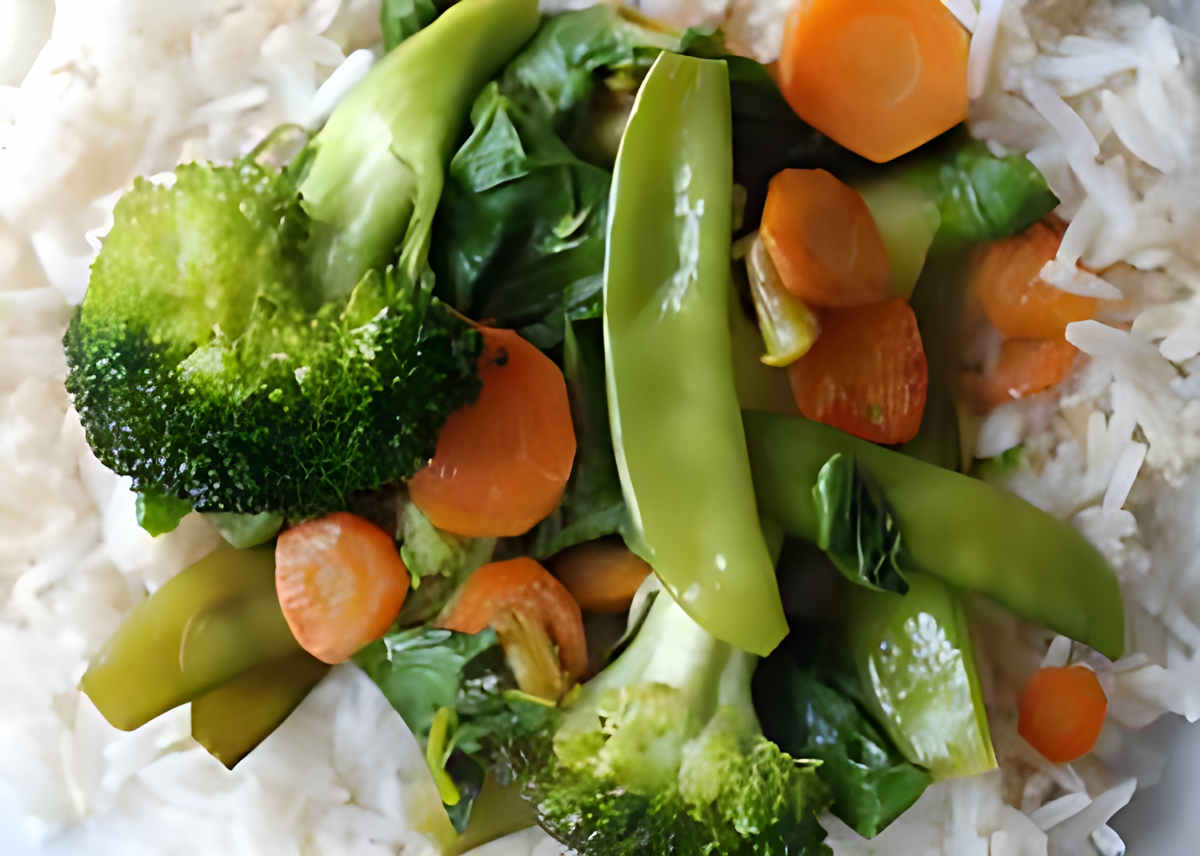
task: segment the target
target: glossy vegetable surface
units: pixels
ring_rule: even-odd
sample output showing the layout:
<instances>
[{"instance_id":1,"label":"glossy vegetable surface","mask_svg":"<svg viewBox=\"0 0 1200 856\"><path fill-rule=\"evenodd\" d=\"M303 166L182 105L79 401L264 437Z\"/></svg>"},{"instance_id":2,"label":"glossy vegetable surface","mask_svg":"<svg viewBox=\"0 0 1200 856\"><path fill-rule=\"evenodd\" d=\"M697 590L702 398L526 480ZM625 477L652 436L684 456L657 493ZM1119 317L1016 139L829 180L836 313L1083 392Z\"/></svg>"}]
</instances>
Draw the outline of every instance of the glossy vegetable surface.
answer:
<instances>
[{"instance_id":1,"label":"glossy vegetable surface","mask_svg":"<svg viewBox=\"0 0 1200 856\"><path fill-rule=\"evenodd\" d=\"M808 420L747 412L745 422L757 494L763 511L795 536L816 541L818 520L811 490L824 463L837 451L851 455L879 483L900 525L906 567L934 575L956 587L985 594L1021 616L1085 643L1115 660L1124 650L1124 607L1116 575L1101 554L1074 528L1020 499L987 484L871 444Z\"/></svg>"},{"instance_id":2,"label":"glossy vegetable surface","mask_svg":"<svg viewBox=\"0 0 1200 856\"><path fill-rule=\"evenodd\" d=\"M997 766L965 614L955 594L941 580L922 574L909 574L909 592L902 596L855 587L850 593L850 613L847 624L848 642L867 706L909 760L930 770L935 779L976 775Z\"/></svg>"},{"instance_id":3,"label":"glossy vegetable surface","mask_svg":"<svg viewBox=\"0 0 1200 856\"><path fill-rule=\"evenodd\" d=\"M628 610L637 591L646 577L654 571L647 563L619 542L599 541L579 545L559 555L554 562L554 573L585 611L604 613L622 613Z\"/></svg>"},{"instance_id":4,"label":"glossy vegetable surface","mask_svg":"<svg viewBox=\"0 0 1200 856\"><path fill-rule=\"evenodd\" d=\"M170 709L203 694L255 666L295 653L299 647L284 619L275 592L272 551L220 549L171 579L127 616L120 627L91 662L79 685L109 722L123 730L132 730Z\"/></svg>"},{"instance_id":5,"label":"glossy vegetable surface","mask_svg":"<svg viewBox=\"0 0 1200 856\"><path fill-rule=\"evenodd\" d=\"M1066 763L1076 760L1091 751L1098 740L1107 712L1107 697L1094 671L1080 665L1058 668L1052 667L1042 668L1033 675L1020 697L1018 732L1048 760L1054 763Z\"/></svg>"},{"instance_id":6,"label":"glossy vegetable surface","mask_svg":"<svg viewBox=\"0 0 1200 856\"><path fill-rule=\"evenodd\" d=\"M885 162L909 152L966 119L968 105L966 71L969 35L944 5L926 0L803 0L794 4L786 26L782 57L779 64L781 87L790 104L801 117L843 145L875 162Z\"/></svg>"},{"instance_id":7,"label":"glossy vegetable surface","mask_svg":"<svg viewBox=\"0 0 1200 856\"><path fill-rule=\"evenodd\" d=\"M788 169L778 174L770 182L759 233L783 284L790 292L812 306L845 308L880 302L888 296L890 269L887 249L869 208L859 192L825 170Z\"/></svg>"},{"instance_id":8,"label":"glossy vegetable surface","mask_svg":"<svg viewBox=\"0 0 1200 856\"><path fill-rule=\"evenodd\" d=\"M278 727L304 699L329 670L329 666L301 650L280 660L262 664L232 679L228 682L194 699L191 704L191 732L194 739L230 770Z\"/></svg>"},{"instance_id":9,"label":"glossy vegetable surface","mask_svg":"<svg viewBox=\"0 0 1200 856\"><path fill-rule=\"evenodd\" d=\"M662 53L643 84L618 156L611 200L605 284L605 336L610 419L621 482L634 524L644 538L650 564L686 612L716 637L762 655L772 650L787 632L773 569L759 523L733 375L730 330L731 157L729 86L725 63Z\"/></svg>"},{"instance_id":10,"label":"glossy vegetable surface","mask_svg":"<svg viewBox=\"0 0 1200 856\"><path fill-rule=\"evenodd\" d=\"M409 490L412 500L436 527L458 534L476 537L516 536L526 533L558 507L572 469L577 446L564 376L551 359L511 330L480 328L485 346L479 362L480 394L475 402L451 414L439 436L437 450L431 462L410 480Z\"/></svg>"},{"instance_id":11,"label":"glossy vegetable surface","mask_svg":"<svg viewBox=\"0 0 1200 856\"><path fill-rule=\"evenodd\" d=\"M826 311L822 316L822 333L806 355L788 366L788 375L798 408L806 417L874 442L890 444L908 442L918 433L924 412L928 385L927 362L915 315L909 305L898 297L883 302L852 308Z\"/></svg>"}]
</instances>

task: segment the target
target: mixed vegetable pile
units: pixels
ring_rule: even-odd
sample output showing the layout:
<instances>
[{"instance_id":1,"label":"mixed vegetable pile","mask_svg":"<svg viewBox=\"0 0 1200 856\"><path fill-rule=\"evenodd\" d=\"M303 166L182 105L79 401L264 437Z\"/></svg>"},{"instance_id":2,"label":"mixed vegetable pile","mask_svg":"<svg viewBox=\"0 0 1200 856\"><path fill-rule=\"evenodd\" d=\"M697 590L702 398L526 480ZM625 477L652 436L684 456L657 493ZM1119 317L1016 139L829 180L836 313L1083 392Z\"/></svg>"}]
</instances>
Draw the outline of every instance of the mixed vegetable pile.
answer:
<instances>
[{"instance_id":1,"label":"mixed vegetable pile","mask_svg":"<svg viewBox=\"0 0 1200 856\"><path fill-rule=\"evenodd\" d=\"M674 32L608 5L541 19L535 0L391 0L382 5L387 54L313 135L284 127L235 165L184 164L168 184L139 180L123 198L65 342L76 405L98 458L134 481L141 525L158 535L193 510L206 514L230 543L161 587L128 617L82 678L82 688L113 725L129 730L189 701L194 738L231 768L282 722L333 664L353 660L379 687L421 742L461 848L532 818L580 853L822 853L826 809L869 838L907 809L933 780L976 774L996 765L966 616L968 595L981 595L1114 658L1124 642L1121 593L1106 561L1071 527L972 475L971 424L991 406L1057 385L1076 359L1062 331L1098 307L1038 280L1061 238L1053 193L1026 159L996 154L964 132L967 35L938 1L817 0L796 4L776 69L727 53L719 31ZM1020 701L1022 734L1051 761L1070 760L1091 750L1107 706L1094 674L1080 666L1037 673ZM963 356L986 329L1004 344L990 356Z\"/></svg>"}]
</instances>

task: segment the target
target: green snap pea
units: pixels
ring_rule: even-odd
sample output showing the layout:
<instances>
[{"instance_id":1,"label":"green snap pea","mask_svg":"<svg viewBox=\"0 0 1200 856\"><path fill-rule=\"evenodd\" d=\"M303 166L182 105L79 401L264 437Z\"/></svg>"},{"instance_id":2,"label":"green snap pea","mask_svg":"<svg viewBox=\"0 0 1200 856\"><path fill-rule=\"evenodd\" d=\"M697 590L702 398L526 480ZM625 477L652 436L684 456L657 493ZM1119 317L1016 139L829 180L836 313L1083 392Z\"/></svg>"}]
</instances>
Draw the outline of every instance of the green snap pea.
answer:
<instances>
[{"instance_id":1,"label":"green snap pea","mask_svg":"<svg viewBox=\"0 0 1200 856\"><path fill-rule=\"evenodd\" d=\"M1116 576L1104 557L1075 529L1017 497L979 481L858 439L831 428L799 418L747 412L744 419L756 489L763 514L777 520L791 535L815 541L818 521L811 489L823 464L836 452L852 455L880 484L900 525L906 566L936 576L957 588L987 595L1018 615L1088 645L1111 658L1119 658L1124 650L1124 617L1122 596Z\"/></svg>"},{"instance_id":2,"label":"green snap pea","mask_svg":"<svg viewBox=\"0 0 1200 856\"><path fill-rule=\"evenodd\" d=\"M864 694L864 702L907 760L928 769L935 779L976 775L997 766L967 622L958 597L944 582L926 574L910 574L909 590L904 596L854 586L849 593L848 647Z\"/></svg>"},{"instance_id":3,"label":"green snap pea","mask_svg":"<svg viewBox=\"0 0 1200 856\"><path fill-rule=\"evenodd\" d=\"M193 738L218 760L231 769L280 725L303 700L329 670L329 666L303 651L298 651L282 659L257 666L194 699L191 705L191 731Z\"/></svg>"},{"instance_id":4,"label":"green snap pea","mask_svg":"<svg viewBox=\"0 0 1200 856\"><path fill-rule=\"evenodd\" d=\"M746 650L766 655L788 632L774 573L758 516L734 378L729 309L731 296L732 160L730 89L726 63L662 53L642 85L618 154L612 187L604 292L604 316L607 380L613 441L623 491L633 520L648 549L650 563L677 602L711 634Z\"/></svg>"},{"instance_id":5,"label":"green snap pea","mask_svg":"<svg viewBox=\"0 0 1200 856\"><path fill-rule=\"evenodd\" d=\"M218 550L180 573L135 608L92 661L79 685L109 722L121 730L133 730L162 713L224 683L251 668L300 650L284 619L275 591L273 550Z\"/></svg>"}]
</instances>

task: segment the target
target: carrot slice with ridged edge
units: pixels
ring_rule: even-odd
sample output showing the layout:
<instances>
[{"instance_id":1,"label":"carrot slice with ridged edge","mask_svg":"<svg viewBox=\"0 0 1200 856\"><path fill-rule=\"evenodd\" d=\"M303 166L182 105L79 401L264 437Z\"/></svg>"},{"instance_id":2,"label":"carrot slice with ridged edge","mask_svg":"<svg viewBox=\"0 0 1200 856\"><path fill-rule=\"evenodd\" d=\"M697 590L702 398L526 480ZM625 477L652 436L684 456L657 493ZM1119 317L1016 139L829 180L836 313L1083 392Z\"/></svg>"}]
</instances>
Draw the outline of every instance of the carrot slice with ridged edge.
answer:
<instances>
[{"instance_id":1,"label":"carrot slice with ridged edge","mask_svg":"<svg viewBox=\"0 0 1200 856\"><path fill-rule=\"evenodd\" d=\"M928 368L914 312L903 299L894 299L853 309L831 310L822 315L822 333L811 350L788 368L795 401L803 415L861 438L886 445L910 441L920 428L928 385Z\"/></svg>"},{"instance_id":2,"label":"carrot slice with ridged edge","mask_svg":"<svg viewBox=\"0 0 1200 856\"><path fill-rule=\"evenodd\" d=\"M800 117L844 146L875 162L886 162L912 150L965 120L968 106L966 69L969 44L967 32L939 0L797 0L786 23L778 77L784 96Z\"/></svg>"},{"instance_id":3,"label":"carrot slice with ridged edge","mask_svg":"<svg viewBox=\"0 0 1200 856\"><path fill-rule=\"evenodd\" d=\"M475 537L505 537L523 534L551 513L560 502L573 465L576 442L565 381L559 368L544 354L513 331L481 327L485 349L479 361L481 388L478 400L452 414L440 432L436 452L431 462L408 483L411 499L436 527L457 534Z\"/></svg>"}]
</instances>

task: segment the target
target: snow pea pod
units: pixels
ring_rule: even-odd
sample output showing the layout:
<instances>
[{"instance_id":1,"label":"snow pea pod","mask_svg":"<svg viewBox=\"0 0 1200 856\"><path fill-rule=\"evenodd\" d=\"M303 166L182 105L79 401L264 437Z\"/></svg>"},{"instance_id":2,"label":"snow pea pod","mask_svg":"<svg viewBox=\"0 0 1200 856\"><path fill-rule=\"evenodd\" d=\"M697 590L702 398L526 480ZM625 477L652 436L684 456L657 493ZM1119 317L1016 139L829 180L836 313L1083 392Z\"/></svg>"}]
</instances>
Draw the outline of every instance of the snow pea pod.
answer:
<instances>
[{"instance_id":1,"label":"snow pea pod","mask_svg":"<svg viewBox=\"0 0 1200 856\"><path fill-rule=\"evenodd\" d=\"M238 550L221 548L175 576L135 609L92 660L79 685L110 723L121 730L132 730L177 705L185 703L260 664L281 658L299 650L279 607L275 589L273 549Z\"/></svg>"},{"instance_id":2,"label":"snow pea pod","mask_svg":"<svg viewBox=\"0 0 1200 856\"><path fill-rule=\"evenodd\" d=\"M604 289L604 322L607 382L614 449L623 492L633 520L649 551L648 560L674 598L696 622L723 641L765 656L787 632L773 568L758 516L734 378L730 323L730 240L732 224L732 157L730 92L726 63L662 53L642 85L618 154L612 187Z\"/></svg>"},{"instance_id":3,"label":"snow pea pod","mask_svg":"<svg viewBox=\"0 0 1200 856\"><path fill-rule=\"evenodd\" d=\"M811 490L821 466L837 451L852 455L881 485L900 524L906 566L938 577L957 588L982 593L1021 616L1088 645L1111 658L1119 658L1124 648L1124 607L1117 578L1104 557L1075 529L1021 499L979 481L852 437L834 429L799 418L748 412L743 416L761 511L796 536L815 541L818 521Z\"/></svg>"}]
</instances>

